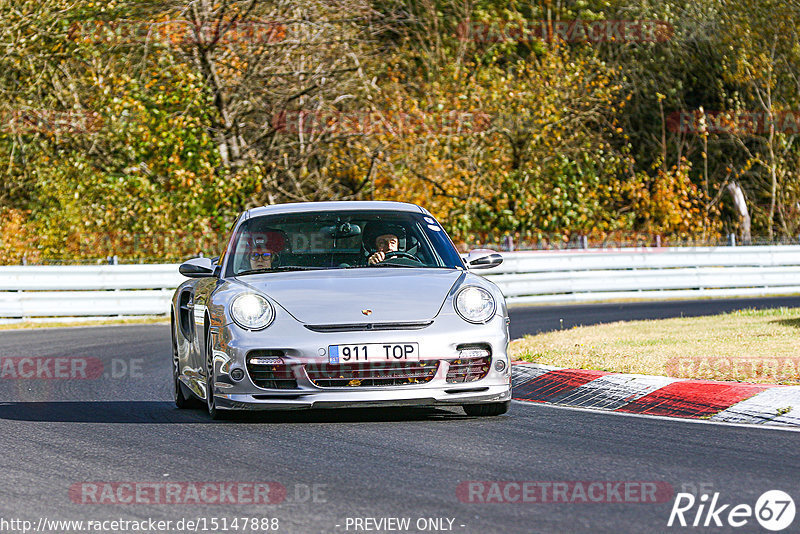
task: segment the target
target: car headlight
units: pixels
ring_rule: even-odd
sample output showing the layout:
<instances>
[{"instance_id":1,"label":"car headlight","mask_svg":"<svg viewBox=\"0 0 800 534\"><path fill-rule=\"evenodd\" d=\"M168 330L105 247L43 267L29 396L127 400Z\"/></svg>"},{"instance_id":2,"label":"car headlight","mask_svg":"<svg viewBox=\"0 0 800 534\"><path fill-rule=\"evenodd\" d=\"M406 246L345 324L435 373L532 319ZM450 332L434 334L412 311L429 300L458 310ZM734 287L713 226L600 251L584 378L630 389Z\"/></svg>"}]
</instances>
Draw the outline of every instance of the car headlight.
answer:
<instances>
[{"instance_id":1,"label":"car headlight","mask_svg":"<svg viewBox=\"0 0 800 534\"><path fill-rule=\"evenodd\" d=\"M233 320L241 327L249 330L259 330L267 327L273 321L275 314L273 307L265 298L259 295L251 293L245 293L234 298L230 306L230 309Z\"/></svg>"},{"instance_id":2,"label":"car headlight","mask_svg":"<svg viewBox=\"0 0 800 534\"><path fill-rule=\"evenodd\" d=\"M495 301L492 295L486 290L482 288L473 286L469 286L460 290L456 296L455 301L455 309L460 316L467 321L473 323L485 323L494 315L496 307Z\"/></svg>"}]
</instances>

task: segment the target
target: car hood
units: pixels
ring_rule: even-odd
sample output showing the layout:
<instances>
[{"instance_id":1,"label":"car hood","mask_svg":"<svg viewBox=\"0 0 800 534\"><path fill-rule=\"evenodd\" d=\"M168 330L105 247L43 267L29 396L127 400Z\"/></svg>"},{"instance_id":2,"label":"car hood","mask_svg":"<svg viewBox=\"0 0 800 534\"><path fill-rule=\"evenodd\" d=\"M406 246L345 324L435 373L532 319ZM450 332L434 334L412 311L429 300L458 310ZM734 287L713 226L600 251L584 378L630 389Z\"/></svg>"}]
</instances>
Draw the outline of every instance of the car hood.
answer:
<instances>
[{"instance_id":1,"label":"car hood","mask_svg":"<svg viewBox=\"0 0 800 534\"><path fill-rule=\"evenodd\" d=\"M438 313L443 302L463 271L446 269L376 268L345 270L329 270L259 274L238 277L237 280L269 296L299 321L306 324L342 324L388 322L411 322L432 320Z\"/></svg>"}]
</instances>

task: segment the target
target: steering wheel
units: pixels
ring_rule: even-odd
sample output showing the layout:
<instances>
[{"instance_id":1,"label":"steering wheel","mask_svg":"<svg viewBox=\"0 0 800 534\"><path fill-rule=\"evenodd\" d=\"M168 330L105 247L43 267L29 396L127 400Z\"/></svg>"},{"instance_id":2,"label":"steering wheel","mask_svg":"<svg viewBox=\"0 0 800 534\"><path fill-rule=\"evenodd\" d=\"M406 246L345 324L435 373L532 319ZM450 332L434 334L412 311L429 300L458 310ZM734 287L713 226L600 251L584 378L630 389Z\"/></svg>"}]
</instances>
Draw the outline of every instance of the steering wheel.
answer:
<instances>
[{"instance_id":1,"label":"steering wheel","mask_svg":"<svg viewBox=\"0 0 800 534\"><path fill-rule=\"evenodd\" d=\"M406 258L417 262L422 263L418 257L413 254L401 251L391 251L386 253L385 252L384 261L391 258L398 257Z\"/></svg>"}]
</instances>

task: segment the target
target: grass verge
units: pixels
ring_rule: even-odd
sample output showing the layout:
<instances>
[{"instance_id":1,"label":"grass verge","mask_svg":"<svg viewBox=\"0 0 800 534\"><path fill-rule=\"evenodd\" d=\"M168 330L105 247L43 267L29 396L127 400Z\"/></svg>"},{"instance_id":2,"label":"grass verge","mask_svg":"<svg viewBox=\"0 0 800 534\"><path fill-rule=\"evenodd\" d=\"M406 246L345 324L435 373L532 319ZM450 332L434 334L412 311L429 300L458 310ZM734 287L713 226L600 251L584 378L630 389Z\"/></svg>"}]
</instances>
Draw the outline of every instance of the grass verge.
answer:
<instances>
[{"instance_id":1,"label":"grass verge","mask_svg":"<svg viewBox=\"0 0 800 534\"><path fill-rule=\"evenodd\" d=\"M625 322L580 327L530 336L512 342L508 352L512 358L562 367L600 370L604 371L730 381L800 385L800 308L778 308L766 310L744 310L713 316Z\"/></svg>"},{"instance_id":2,"label":"grass verge","mask_svg":"<svg viewBox=\"0 0 800 534\"><path fill-rule=\"evenodd\" d=\"M96 320L86 320L66 321L50 322L26 321L0 324L0 330L7 330L30 329L74 327L101 326L126 325L133 324L169 324L169 317L148 317L120 319L111 318Z\"/></svg>"}]
</instances>

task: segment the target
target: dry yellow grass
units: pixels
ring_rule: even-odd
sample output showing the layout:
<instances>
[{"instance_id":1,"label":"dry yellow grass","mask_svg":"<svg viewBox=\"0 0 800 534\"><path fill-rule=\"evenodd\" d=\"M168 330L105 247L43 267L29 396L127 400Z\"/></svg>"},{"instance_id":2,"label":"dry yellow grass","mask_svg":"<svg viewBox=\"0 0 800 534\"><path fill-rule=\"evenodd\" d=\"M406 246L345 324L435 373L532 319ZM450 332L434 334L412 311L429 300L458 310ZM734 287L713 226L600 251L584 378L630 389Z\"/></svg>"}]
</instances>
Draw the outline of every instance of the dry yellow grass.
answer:
<instances>
[{"instance_id":1,"label":"dry yellow grass","mask_svg":"<svg viewBox=\"0 0 800 534\"><path fill-rule=\"evenodd\" d=\"M605 371L761 383L800 384L800 308L780 308L769 310L745 310L713 316L646 321L620 322L602 325L580 327L530 336L512 342L509 350L511 358L564 367L601 370Z\"/></svg>"},{"instance_id":2,"label":"dry yellow grass","mask_svg":"<svg viewBox=\"0 0 800 534\"><path fill-rule=\"evenodd\" d=\"M43 328L81 327L92 326L118 325L139 324L169 324L169 317L164 317L156 316L154 317L149 317L122 319L108 318L109 319L96 320L52 322L41 322L27 321L4 324L0 324L0 330L36 329Z\"/></svg>"}]
</instances>

